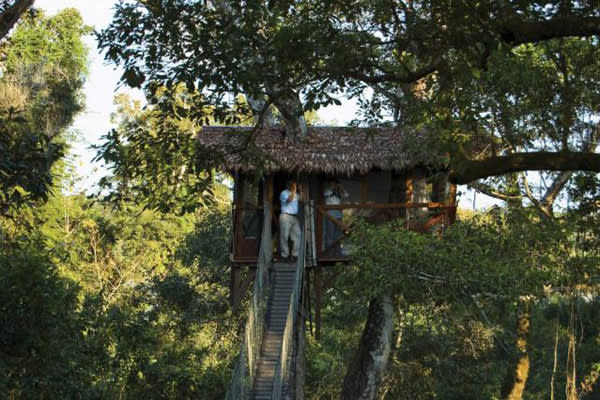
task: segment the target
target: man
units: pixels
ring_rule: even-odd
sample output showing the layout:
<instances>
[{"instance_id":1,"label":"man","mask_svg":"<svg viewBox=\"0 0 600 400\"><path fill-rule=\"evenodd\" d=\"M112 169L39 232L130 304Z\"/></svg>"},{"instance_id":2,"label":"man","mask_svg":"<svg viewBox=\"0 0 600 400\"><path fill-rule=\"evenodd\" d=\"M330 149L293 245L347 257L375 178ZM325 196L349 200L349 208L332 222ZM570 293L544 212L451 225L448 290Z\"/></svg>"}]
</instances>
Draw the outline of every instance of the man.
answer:
<instances>
[{"instance_id":1,"label":"man","mask_svg":"<svg viewBox=\"0 0 600 400\"><path fill-rule=\"evenodd\" d=\"M298 218L299 206L299 191L295 181L291 180L286 183L286 189L282 191L280 195L281 209L281 213L279 218L280 232L280 246L282 259L289 262L295 262L297 259L301 232ZM291 254L289 250L288 239L291 239L293 243Z\"/></svg>"}]
</instances>

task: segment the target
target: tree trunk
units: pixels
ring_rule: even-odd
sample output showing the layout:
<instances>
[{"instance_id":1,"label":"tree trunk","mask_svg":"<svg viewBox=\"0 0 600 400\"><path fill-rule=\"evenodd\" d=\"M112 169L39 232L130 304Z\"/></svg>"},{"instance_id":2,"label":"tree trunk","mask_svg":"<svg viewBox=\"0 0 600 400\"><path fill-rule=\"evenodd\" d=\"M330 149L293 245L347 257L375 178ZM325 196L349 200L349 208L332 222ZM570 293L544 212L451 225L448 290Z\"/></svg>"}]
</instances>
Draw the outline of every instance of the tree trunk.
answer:
<instances>
[{"instance_id":1,"label":"tree trunk","mask_svg":"<svg viewBox=\"0 0 600 400\"><path fill-rule=\"evenodd\" d=\"M0 39L4 38L18 21L23 13L30 7L32 6L35 0L17 0L12 6L8 7L0 13Z\"/></svg>"},{"instance_id":2,"label":"tree trunk","mask_svg":"<svg viewBox=\"0 0 600 400\"><path fill-rule=\"evenodd\" d=\"M389 294L384 294L370 301L367 319L357 353L348 368L344 381L341 400L370 400L375 398L377 390L386 369L390 354L393 328L393 310L392 299Z\"/></svg>"},{"instance_id":3,"label":"tree trunk","mask_svg":"<svg viewBox=\"0 0 600 400\"><path fill-rule=\"evenodd\" d=\"M501 393L503 398L507 400L521 400L528 377L530 364L529 355L527 349L527 343L530 326L530 315L529 304L526 300L520 302L517 318L517 335L515 343L517 354L509 365L508 371L504 386Z\"/></svg>"},{"instance_id":4,"label":"tree trunk","mask_svg":"<svg viewBox=\"0 0 600 400\"><path fill-rule=\"evenodd\" d=\"M569 324L568 331L569 344L568 345L566 380L566 400L578 400L577 388L576 367L576 343L575 322L576 318L575 299L571 299Z\"/></svg>"},{"instance_id":5,"label":"tree trunk","mask_svg":"<svg viewBox=\"0 0 600 400\"><path fill-rule=\"evenodd\" d=\"M277 125L277 119L271 110L271 108L267 106L264 96L260 97L254 97L250 95L245 96L249 105L253 112L255 125L259 123L266 127L272 127Z\"/></svg>"},{"instance_id":6,"label":"tree trunk","mask_svg":"<svg viewBox=\"0 0 600 400\"><path fill-rule=\"evenodd\" d=\"M284 89L270 94L271 99L281 114L285 127L286 135L296 142L303 139L307 134L307 125L304 116L304 108L297 92L291 89Z\"/></svg>"}]
</instances>

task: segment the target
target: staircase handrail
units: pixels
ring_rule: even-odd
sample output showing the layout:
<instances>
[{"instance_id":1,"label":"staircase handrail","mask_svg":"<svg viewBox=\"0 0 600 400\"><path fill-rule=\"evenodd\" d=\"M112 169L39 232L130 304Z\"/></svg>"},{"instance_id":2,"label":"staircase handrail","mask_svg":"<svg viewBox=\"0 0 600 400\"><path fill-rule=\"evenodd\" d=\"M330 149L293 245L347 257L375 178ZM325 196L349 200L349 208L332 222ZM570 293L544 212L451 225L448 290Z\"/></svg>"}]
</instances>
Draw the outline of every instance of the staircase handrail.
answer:
<instances>
[{"instance_id":1,"label":"staircase handrail","mask_svg":"<svg viewBox=\"0 0 600 400\"><path fill-rule=\"evenodd\" d=\"M304 222L304 217L306 214L308 205L305 205L303 212L300 216L301 234L293 288L287 314L285 327L280 351L274 375L273 382L272 400L281 400L286 380L289 385L289 377L291 357L293 351L294 339L294 334L298 328L297 317L300 305L303 286L305 262L306 262L306 228Z\"/></svg>"},{"instance_id":2,"label":"staircase handrail","mask_svg":"<svg viewBox=\"0 0 600 400\"><path fill-rule=\"evenodd\" d=\"M244 332L244 337L225 400L246 400L250 397L259 360L264 330L268 294L270 289L269 280L267 279L272 260L271 216L269 203L264 202L264 216L260 247L254 283L254 288Z\"/></svg>"}]
</instances>

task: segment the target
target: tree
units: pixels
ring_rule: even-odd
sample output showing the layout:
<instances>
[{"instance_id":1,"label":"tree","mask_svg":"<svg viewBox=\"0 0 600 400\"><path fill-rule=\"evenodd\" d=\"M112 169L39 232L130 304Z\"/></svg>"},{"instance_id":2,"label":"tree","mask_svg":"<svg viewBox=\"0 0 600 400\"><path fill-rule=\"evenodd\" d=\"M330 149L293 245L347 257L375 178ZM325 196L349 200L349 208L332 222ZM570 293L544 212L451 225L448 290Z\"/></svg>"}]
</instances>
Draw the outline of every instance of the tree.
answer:
<instances>
[{"instance_id":1,"label":"tree","mask_svg":"<svg viewBox=\"0 0 600 400\"><path fill-rule=\"evenodd\" d=\"M385 123L384 114L395 117L394 123L422 131L442 150L449 154L447 167L451 181L462 183L529 170L562 171L582 170L600 172L600 156L596 151L596 128L592 123L598 107L597 85L588 85L598 77L597 67L589 55L597 52L597 36L600 32L599 8L595 2L555 1L495 2L456 2L447 0L395 1L391 0L311 2L255 1L247 3L224 1L199 2L154 0L149 2L124 1L119 4L113 24L99 35L100 45L106 52L106 58L126 68L122 79L133 86L182 83L207 95L211 103L223 108L225 96L243 92L277 106L286 119L286 129L301 139L301 130L293 120L299 117L297 95L302 94L305 109L313 109L336 101L333 96L341 91L364 99L365 112L372 122ZM521 83L535 83L530 92L501 80L507 71L511 77L519 77ZM550 200L564 184L565 174L555 179L543 201ZM578 97L576 87L587 82L590 96ZM532 90L549 84L551 89L536 97ZM373 398L375 391L371 390L364 398ZM515 111L518 124L512 124ZM584 67L591 60L590 70Z\"/></svg>"},{"instance_id":2,"label":"tree","mask_svg":"<svg viewBox=\"0 0 600 400\"><path fill-rule=\"evenodd\" d=\"M50 259L39 235L26 238L21 237L21 243L11 249L0 248L0 273L2 274L0 302L2 309L0 336L0 351L3 361L0 367L0 394L5 398L28 398L32 397L59 398L70 397L81 391L80 386L85 386L88 377L79 361L78 354L84 352L82 329L77 313L77 296L79 289L74 282L59 275L56 266Z\"/></svg>"},{"instance_id":3,"label":"tree","mask_svg":"<svg viewBox=\"0 0 600 400\"><path fill-rule=\"evenodd\" d=\"M215 201L213 190L216 178L210 159L195 138L200 133L202 125L215 118L215 111L199 92L190 92L181 84L171 89L164 87L157 89L149 105L143 110L138 102L132 102L128 96L122 94L116 98L117 111L113 115L113 120L119 125L104 136L105 142L95 147L98 152L95 159L104 161L113 174L101 178L100 187L106 194L103 199L118 205L128 206L135 201L147 208L159 210L163 212L176 211L183 214ZM235 107L218 115L230 124L246 124L253 119L246 102L240 96Z\"/></svg>"},{"instance_id":4,"label":"tree","mask_svg":"<svg viewBox=\"0 0 600 400\"><path fill-rule=\"evenodd\" d=\"M20 205L47 198L53 179L51 169L62 157L66 148L65 130L72 122L74 117L82 108L82 89L87 69L87 51L81 38L91 30L83 24L81 17L76 10L68 9L48 18L41 12L30 18L22 20L8 40L2 43L3 60L1 64L3 73L0 79L0 91L2 98L0 105L0 170L2 177L0 181L0 212L4 214Z\"/></svg>"},{"instance_id":5,"label":"tree","mask_svg":"<svg viewBox=\"0 0 600 400\"><path fill-rule=\"evenodd\" d=\"M98 37L108 59L125 66L123 80L137 87L145 81L179 82L210 91L219 102L225 93L245 91L254 95L272 97L269 102L276 104L278 99L285 97L282 91L270 91L269 87L285 88L304 94L306 108L314 108L334 101L331 95L342 89L359 94L367 84L378 93L397 94L399 86L423 79L434 100L445 99L447 103L456 98L458 90L475 86L497 54L508 53L524 44L535 46L569 37L591 37L599 33L596 3L563 1L549 4L531 1L517 3L485 1L471 4L436 0L402 2L380 1L316 4L309 2L254 2L245 7L236 2L218 1L205 3L167 2L157 0L149 3L121 2L117 9L118 19ZM536 150L534 146L509 154L491 151L476 159L468 159L462 142L480 138L481 134L470 122L474 113L460 114L456 107L446 108L445 112L436 114L436 134L445 133L444 141L453 156L450 167L452 179L458 183L466 183L480 178L525 170L600 170L600 157L592 151L576 151L568 146L557 149ZM496 132L486 132L485 138L492 142L498 139ZM147 49L149 57L142 56Z\"/></svg>"},{"instance_id":6,"label":"tree","mask_svg":"<svg viewBox=\"0 0 600 400\"><path fill-rule=\"evenodd\" d=\"M230 235L228 188L220 186L213 189L220 202L184 216L160 213L131 204L119 209L81 195L66 195L57 190L43 206L33 208L23 207L20 214L32 213L33 227L6 229L14 220L0 216L0 273L0 306L2 310L0 334L0 397L5 398L153 398L186 399L193 398L222 399L239 346L242 318L231 315L228 303L228 258L227 239Z\"/></svg>"}]
</instances>

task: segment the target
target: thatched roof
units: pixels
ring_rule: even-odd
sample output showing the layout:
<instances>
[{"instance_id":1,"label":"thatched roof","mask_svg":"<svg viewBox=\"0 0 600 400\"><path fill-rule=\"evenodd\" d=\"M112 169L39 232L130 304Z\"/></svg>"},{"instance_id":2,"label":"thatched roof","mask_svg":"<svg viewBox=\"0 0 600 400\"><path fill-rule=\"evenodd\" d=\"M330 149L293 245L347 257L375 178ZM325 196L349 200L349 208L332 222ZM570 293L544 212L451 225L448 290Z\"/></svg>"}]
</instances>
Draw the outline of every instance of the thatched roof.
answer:
<instances>
[{"instance_id":1,"label":"thatched roof","mask_svg":"<svg viewBox=\"0 0 600 400\"><path fill-rule=\"evenodd\" d=\"M235 171L248 172L261 171L267 173L282 171L300 173L323 173L337 175L348 175L356 173L365 173L373 169L399 171L410 169L416 165L426 164L434 158L432 154L426 154L407 144L408 135L403 135L399 130L391 128L319 127L309 127L307 138L297 143L286 137L282 128L265 129L255 132L252 128L232 127L205 127L198 137L201 147L206 151L207 156L217 160L216 167L226 171ZM411 141L416 136L410 135Z\"/></svg>"}]
</instances>

